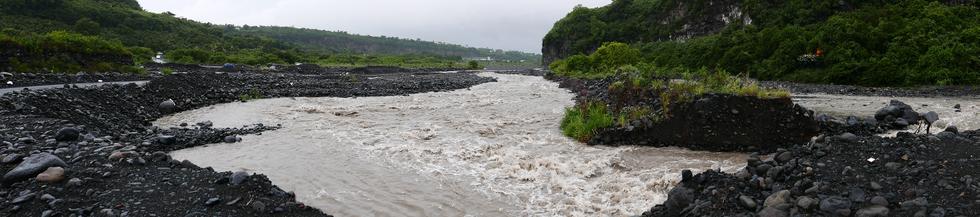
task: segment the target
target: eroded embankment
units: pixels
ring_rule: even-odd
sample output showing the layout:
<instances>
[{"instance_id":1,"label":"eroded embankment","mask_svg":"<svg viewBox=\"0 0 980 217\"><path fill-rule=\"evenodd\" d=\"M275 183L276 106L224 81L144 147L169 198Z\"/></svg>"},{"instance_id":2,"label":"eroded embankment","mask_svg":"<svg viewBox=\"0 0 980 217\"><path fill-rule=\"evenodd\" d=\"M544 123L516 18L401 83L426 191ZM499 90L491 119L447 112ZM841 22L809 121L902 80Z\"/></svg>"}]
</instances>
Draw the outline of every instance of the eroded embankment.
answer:
<instances>
[{"instance_id":1,"label":"eroded embankment","mask_svg":"<svg viewBox=\"0 0 980 217\"><path fill-rule=\"evenodd\" d=\"M980 196L980 186L974 180L980 173L977 167L980 163L976 157L980 152L980 133L976 132L977 101L975 97L934 98L920 97L880 97L810 94L797 98L797 102L839 119L825 118L821 120L822 134L809 143L788 148L775 154L770 161L751 156L744 170L733 175L713 171L696 175L684 181L671 191L668 201L646 212L643 216L735 216L750 215L773 216L973 216L979 215L976 201ZM933 126L932 135L924 134L925 128L918 134L902 132L893 137L885 138L872 134L893 126L875 126L873 115L893 99L904 101L918 112L937 111L941 118ZM909 131L914 131L919 126L912 125Z\"/></svg>"},{"instance_id":2,"label":"eroded embankment","mask_svg":"<svg viewBox=\"0 0 980 217\"><path fill-rule=\"evenodd\" d=\"M180 129L160 129L147 126L148 122L164 115L157 109L160 102L173 98L179 111L235 101L244 95L251 97L336 96L340 97L397 95L464 88L493 80L469 74L402 74L355 77L347 76L236 73L232 74L193 73L158 78L144 85L111 85L95 88L56 89L6 94L0 98L0 139L4 148L0 152L5 185L0 190L0 215L9 216L66 215L195 216L251 216L275 213L284 216L316 216L325 214L295 201L292 194L278 188L262 175L232 175L198 167L192 163L172 160L165 152L205 144L220 142L230 135L259 133L276 127L253 126L243 129L214 129L203 123L200 127ZM48 168L58 166L64 170Z\"/></svg>"},{"instance_id":3,"label":"eroded embankment","mask_svg":"<svg viewBox=\"0 0 980 217\"><path fill-rule=\"evenodd\" d=\"M674 148L587 146L562 136L558 128L565 107L572 105L573 94L542 78L516 75L482 74L499 80L463 90L392 97L267 99L244 103L224 104L186 112L161 119L156 123L160 126L175 126L183 122L210 120L220 126L237 126L254 123L282 124L282 129L243 138L242 143L213 145L174 152L175 157L227 171L242 170L266 174L277 184L297 193L298 200L339 215L448 216L523 216L527 215L562 216L621 216L639 213L665 200L666 191L679 179L674 175L685 169L695 170L718 169L729 172L746 159L744 154L697 152Z\"/></svg>"}]
</instances>

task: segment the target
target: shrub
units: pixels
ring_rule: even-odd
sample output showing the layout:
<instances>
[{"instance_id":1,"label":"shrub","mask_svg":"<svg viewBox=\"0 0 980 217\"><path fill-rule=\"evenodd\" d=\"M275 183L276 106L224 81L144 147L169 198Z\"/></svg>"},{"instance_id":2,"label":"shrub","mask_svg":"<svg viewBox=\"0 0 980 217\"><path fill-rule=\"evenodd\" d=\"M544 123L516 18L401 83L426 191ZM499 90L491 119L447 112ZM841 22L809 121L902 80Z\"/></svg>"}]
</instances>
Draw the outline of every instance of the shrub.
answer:
<instances>
[{"instance_id":1,"label":"shrub","mask_svg":"<svg viewBox=\"0 0 980 217\"><path fill-rule=\"evenodd\" d=\"M172 75L174 72L174 70L170 68L169 68L166 67L161 69L161 73L164 75Z\"/></svg>"},{"instance_id":2,"label":"shrub","mask_svg":"<svg viewBox=\"0 0 980 217\"><path fill-rule=\"evenodd\" d=\"M600 129L609 127L614 125L614 117L608 112L605 104L597 102L588 102L581 106L567 108L565 115L561 123L561 127L563 134L579 141L585 142L591 139L594 134Z\"/></svg>"},{"instance_id":3,"label":"shrub","mask_svg":"<svg viewBox=\"0 0 980 217\"><path fill-rule=\"evenodd\" d=\"M262 94L256 89L250 89L247 93L241 94L239 95L239 99L241 102L245 102L257 99L259 99L263 98Z\"/></svg>"},{"instance_id":4,"label":"shrub","mask_svg":"<svg viewBox=\"0 0 980 217\"><path fill-rule=\"evenodd\" d=\"M473 60L472 60L467 63L467 69L474 70L481 69L480 65L477 61Z\"/></svg>"}]
</instances>

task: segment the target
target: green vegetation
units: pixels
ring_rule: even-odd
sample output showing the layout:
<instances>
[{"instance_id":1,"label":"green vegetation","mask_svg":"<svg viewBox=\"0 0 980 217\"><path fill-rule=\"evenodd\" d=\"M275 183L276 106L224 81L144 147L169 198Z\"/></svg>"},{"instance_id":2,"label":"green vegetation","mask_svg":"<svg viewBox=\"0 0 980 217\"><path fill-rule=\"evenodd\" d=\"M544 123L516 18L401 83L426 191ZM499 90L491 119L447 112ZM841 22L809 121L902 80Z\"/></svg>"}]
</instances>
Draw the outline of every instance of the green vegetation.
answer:
<instances>
[{"instance_id":1,"label":"green vegetation","mask_svg":"<svg viewBox=\"0 0 980 217\"><path fill-rule=\"evenodd\" d=\"M578 7L556 25L545 38L546 50L567 47L565 54L588 53L607 42L614 41L626 42L642 54L640 59L651 67L696 69L705 67L745 73L759 79L820 83L850 84L872 86L951 85L980 84L980 5L980 1L943 1L921 0L880 1L838 0L799 0L777 1L749 0L716 5L694 4L676 0L616 0L608 6L594 9ZM682 40L671 40L680 36L697 33L686 29L714 16L724 13L725 7L739 3L743 13L751 17L751 22L736 19L728 26L715 27L718 33ZM604 68L590 55L587 61L583 56L568 56L557 68L573 73L589 71L582 66Z\"/></svg>"},{"instance_id":2,"label":"green vegetation","mask_svg":"<svg viewBox=\"0 0 980 217\"><path fill-rule=\"evenodd\" d=\"M609 97L607 102L600 100L587 100L574 107L566 109L566 114L560 127L565 135L584 142L589 140L600 129L618 125L625 128L631 121L647 118L656 122L670 117L673 106L691 102L705 94L722 94L752 97L763 99L774 99L789 98L790 94L787 90L766 88L762 88L753 80L743 76L733 76L722 69L709 70L705 67L697 70L659 68L642 62L639 51L621 43L607 43L591 55L576 55L564 60L559 60L550 65L557 75L583 79L614 78L608 88ZM656 100L660 107L654 108L632 105L631 102Z\"/></svg>"},{"instance_id":3,"label":"green vegetation","mask_svg":"<svg viewBox=\"0 0 980 217\"><path fill-rule=\"evenodd\" d=\"M590 55L584 55L580 54L571 56L566 59L553 62L549 66L552 70L560 75L581 78L597 78L610 76L615 74L621 72L620 67L629 66L628 70L640 70L632 65L641 65L640 51L629 46L628 44L616 42L605 43L605 44ZM642 67L651 67L647 64L642 64Z\"/></svg>"},{"instance_id":4,"label":"green vegetation","mask_svg":"<svg viewBox=\"0 0 980 217\"><path fill-rule=\"evenodd\" d=\"M478 62L474 60L473 61L469 61L467 64L467 69L473 70L480 69L481 69L479 62Z\"/></svg>"},{"instance_id":5,"label":"green vegetation","mask_svg":"<svg viewBox=\"0 0 980 217\"><path fill-rule=\"evenodd\" d=\"M0 32L0 54L14 54L5 59L0 59L0 66L5 66L16 71L54 71L58 72L69 71L75 72L84 71L108 71L137 73L142 70L134 65L134 57L145 56L145 48L126 47L116 41L110 41L95 37L60 31L56 31L44 35L26 34L12 36Z\"/></svg>"},{"instance_id":6,"label":"green vegetation","mask_svg":"<svg viewBox=\"0 0 980 217\"><path fill-rule=\"evenodd\" d=\"M564 135L571 137L583 142L587 141L600 129L609 127L614 125L614 118L608 113L605 103L588 102L576 107L567 108L565 117L561 123L561 128Z\"/></svg>"},{"instance_id":7,"label":"green vegetation","mask_svg":"<svg viewBox=\"0 0 980 217\"><path fill-rule=\"evenodd\" d=\"M465 64L461 58L455 57L423 56L425 55L367 55L345 54L326 54L317 56L313 62L322 66L347 67L378 66L389 66L409 68L454 68L461 67Z\"/></svg>"},{"instance_id":8,"label":"green vegetation","mask_svg":"<svg viewBox=\"0 0 980 217\"><path fill-rule=\"evenodd\" d=\"M228 33L249 36L260 36L294 44L304 50L319 53L345 54L394 55L398 56L409 55L416 55L446 57L489 57L498 61L518 62L523 60L536 63L540 62L540 55L522 52L466 47L459 45L413 39L406 39L383 36L366 36L337 31L329 31L301 28L266 26L245 26L238 28L225 28Z\"/></svg>"},{"instance_id":9,"label":"green vegetation","mask_svg":"<svg viewBox=\"0 0 980 217\"><path fill-rule=\"evenodd\" d=\"M245 102L257 99L260 99L264 97L262 95L258 90L254 89L250 89L248 92L243 94L239 95L239 99L241 102Z\"/></svg>"},{"instance_id":10,"label":"green vegetation","mask_svg":"<svg viewBox=\"0 0 980 217\"><path fill-rule=\"evenodd\" d=\"M540 62L540 55L519 52L472 48L442 43L386 37L361 36L344 33L286 27L259 27L224 25L216 25L180 18L171 13L151 13L143 10L135 0L0 0L0 29L5 34L4 38L14 38L19 41L50 33L80 35L99 38L126 48L129 53L121 52L117 54L133 61L127 65L141 64L150 60L157 51L164 52L168 61L187 64L212 64L235 63L251 65L307 63L313 63L328 66L356 67L363 66L394 66L410 68L428 68L465 67L467 63L462 57L490 57L503 63L516 62ZM9 56L0 56L0 70L73 72L78 69L85 70L100 70L107 67L95 67L84 64L64 63L72 66L55 66L45 67L41 64L19 64L16 68L10 64ZM85 55L85 53L46 53L49 57L34 57L54 61L60 56ZM101 46L97 43L83 46ZM97 59L105 56L92 56Z\"/></svg>"},{"instance_id":11,"label":"green vegetation","mask_svg":"<svg viewBox=\"0 0 980 217\"><path fill-rule=\"evenodd\" d=\"M172 75L174 72L174 70L170 68L165 67L161 69L161 73L164 75Z\"/></svg>"}]
</instances>

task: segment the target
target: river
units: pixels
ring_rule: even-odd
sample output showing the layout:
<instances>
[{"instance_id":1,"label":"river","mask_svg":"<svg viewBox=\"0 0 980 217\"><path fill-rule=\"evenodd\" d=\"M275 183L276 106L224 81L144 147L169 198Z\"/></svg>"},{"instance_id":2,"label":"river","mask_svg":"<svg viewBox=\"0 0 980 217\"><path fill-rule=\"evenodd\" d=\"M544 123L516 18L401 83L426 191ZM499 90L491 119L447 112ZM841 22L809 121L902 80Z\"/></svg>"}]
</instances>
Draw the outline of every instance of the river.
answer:
<instances>
[{"instance_id":1,"label":"river","mask_svg":"<svg viewBox=\"0 0 980 217\"><path fill-rule=\"evenodd\" d=\"M222 171L243 171L265 174L277 185L295 193L298 200L336 216L621 216L636 215L665 200L667 190L678 181L682 170L690 169L696 172L712 168L734 173L744 165L747 154L700 152L674 148L588 146L562 136L558 126L563 115L563 108L573 105L573 94L540 77L483 73L499 80L461 90L386 97L339 98L278 98L217 105L173 115L157 120L155 125L167 127L210 120L218 127L237 127L258 123L283 125L283 129L243 137L243 142L234 144L216 144L171 152L174 158L187 160ZM976 98L896 98L907 102L919 111L936 110L944 118L936 127L940 130L948 125L956 125L961 129L978 129L977 108L980 104ZM796 97L796 102L819 112L840 115L870 116L893 98L825 95L802 95ZM961 104L963 112L953 112L953 104Z\"/></svg>"}]
</instances>

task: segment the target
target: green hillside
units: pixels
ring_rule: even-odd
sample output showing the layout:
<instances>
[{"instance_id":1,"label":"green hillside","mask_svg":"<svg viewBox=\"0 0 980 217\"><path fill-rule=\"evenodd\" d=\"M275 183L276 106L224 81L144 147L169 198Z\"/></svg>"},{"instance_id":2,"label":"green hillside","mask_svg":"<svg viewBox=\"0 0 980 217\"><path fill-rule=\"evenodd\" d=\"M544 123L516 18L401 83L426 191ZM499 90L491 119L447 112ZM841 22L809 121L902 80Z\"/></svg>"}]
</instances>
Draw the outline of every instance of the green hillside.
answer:
<instances>
[{"instance_id":1,"label":"green hillside","mask_svg":"<svg viewBox=\"0 0 980 217\"><path fill-rule=\"evenodd\" d=\"M940 85L980 84L980 14L975 0L947 0L943 1L911 0L878 1L852 0L795 0L781 1L759 0L713 0L691 1L665 0L616 0L608 6L593 9L578 7L558 23L544 39L544 58L546 64L580 54L591 53L605 42L624 42L640 50L642 68L717 68L746 74L760 79L876 86ZM579 66L566 68L582 68L584 58L576 57Z\"/></svg>"},{"instance_id":2,"label":"green hillside","mask_svg":"<svg viewBox=\"0 0 980 217\"><path fill-rule=\"evenodd\" d=\"M336 31L330 31L302 28L267 26L245 26L237 29L235 33L247 36L262 36L297 45L305 50L323 53L349 53L372 54L405 55L424 55L470 57L488 57L499 60L508 60L513 61L528 60L539 61L540 55L515 51L507 51L482 48L475 48L452 44L419 40L380 36L381 37L359 35Z\"/></svg>"},{"instance_id":3,"label":"green hillside","mask_svg":"<svg viewBox=\"0 0 980 217\"><path fill-rule=\"evenodd\" d=\"M465 65L464 57L490 57L501 60L512 60L539 61L540 55L471 48L449 44L384 37L359 36L346 33L284 27L241 27L226 25L216 25L180 18L170 13L152 13L143 10L135 0L0 0L0 42L0 46L17 48L21 50L0 52L0 65L0 69L13 70L46 71L99 70L105 69L120 70L126 62L139 63L146 60L144 53L165 52L169 60L182 63L221 63L230 62L248 64L285 63L304 62L335 66L388 65L410 67L441 67ZM110 60L103 61L98 58L88 58L68 64L82 64L73 66L45 67L57 58L52 56L85 56L85 51L60 55L52 51L65 52L64 48L39 52L41 44L32 42L49 37L53 32L61 39L100 44L112 44L125 47L128 52L121 52ZM33 53L25 56L13 56L19 53ZM89 46L76 43L76 46ZM121 61L128 58L133 61ZM138 58L131 58L137 53Z\"/></svg>"}]
</instances>

